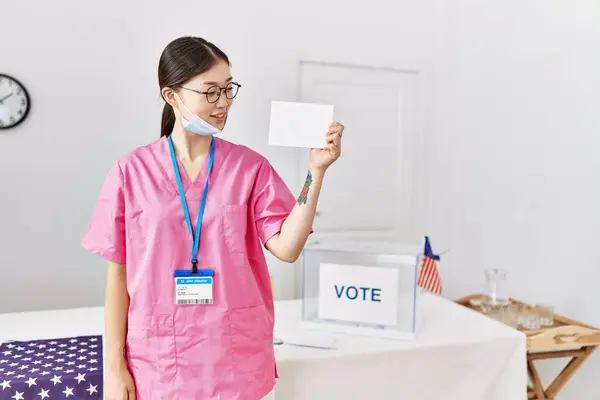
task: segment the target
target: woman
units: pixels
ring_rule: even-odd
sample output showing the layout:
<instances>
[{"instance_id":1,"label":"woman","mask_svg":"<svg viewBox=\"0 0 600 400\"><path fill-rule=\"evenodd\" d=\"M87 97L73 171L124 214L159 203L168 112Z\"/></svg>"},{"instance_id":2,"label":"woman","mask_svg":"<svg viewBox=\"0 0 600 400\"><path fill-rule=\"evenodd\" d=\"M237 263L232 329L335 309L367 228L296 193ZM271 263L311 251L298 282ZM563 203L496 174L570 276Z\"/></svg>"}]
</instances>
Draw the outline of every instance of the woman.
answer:
<instances>
[{"instance_id":1,"label":"woman","mask_svg":"<svg viewBox=\"0 0 600 400\"><path fill-rule=\"evenodd\" d=\"M274 386L276 374L273 340L274 310L269 275L262 249L263 245L278 259L288 262L297 260L311 231L320 189L326 169L339 158L343 125L334 122L327 130L327 149L311 149L309 170L304 186L296 200L266 158L247 148L214 136L224 128L232 102L240 86L231 76L229 59L218 47L200 38L184 37L170 43L161 55L158 73L162 97L165 101L160 139L131 152L115 163L103 186L98 203L82 243L86 249L108 260L105 313L106 399L185 399L258 400L268 394Z\"/></svg>"}]
</instances>

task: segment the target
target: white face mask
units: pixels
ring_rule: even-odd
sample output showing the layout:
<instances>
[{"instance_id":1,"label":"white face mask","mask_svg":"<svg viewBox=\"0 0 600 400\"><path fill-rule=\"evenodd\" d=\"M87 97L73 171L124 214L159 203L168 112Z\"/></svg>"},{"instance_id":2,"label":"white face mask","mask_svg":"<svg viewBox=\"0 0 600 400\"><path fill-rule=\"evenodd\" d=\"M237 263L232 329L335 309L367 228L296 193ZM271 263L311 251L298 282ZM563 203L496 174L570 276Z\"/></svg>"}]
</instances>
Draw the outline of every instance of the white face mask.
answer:
<instances>
[{"instance_id":1,"label":"white face mask","mask_svg":"<svg viewBox=\"0 0 600 400\"><path fill-rule=\"evenodd\" d=\"M194 114L190 112L190 111L180 97L179 99L180 101L187 111L192 116L191 120L187 120L182 113L183 121L183 127L190 132L200 135L205 136L211 136L222 132L221 130L213 126L201 118Z\"/></svg>"}]
</instances>

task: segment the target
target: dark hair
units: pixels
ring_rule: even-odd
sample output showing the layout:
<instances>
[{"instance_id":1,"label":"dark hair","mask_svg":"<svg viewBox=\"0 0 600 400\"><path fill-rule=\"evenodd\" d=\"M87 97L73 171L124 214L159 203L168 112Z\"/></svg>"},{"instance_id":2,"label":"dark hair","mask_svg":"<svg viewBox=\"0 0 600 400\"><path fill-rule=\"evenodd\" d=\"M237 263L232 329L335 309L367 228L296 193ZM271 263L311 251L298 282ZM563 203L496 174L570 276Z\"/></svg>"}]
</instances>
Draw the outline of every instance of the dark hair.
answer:
<instances>
[{"instance_id":1,"label":"dark hair","mask_svg":"<svg viewBox=\"0 0 600 400\"><path fill-rule=\"evenodd\" d=\"M170 42L163 51L160 58L158 70L158 77L160 89L167 87L174 89L180 86L197 75L206 72L220 61L224 61L228 64L230 64L229 60L226 54L213 44L200 37L181 37ZM172 132L175 121L175 115L171 106L167 102L163 109L161 125L161 137L167 136Z\"/></svg>"}]
</instances>

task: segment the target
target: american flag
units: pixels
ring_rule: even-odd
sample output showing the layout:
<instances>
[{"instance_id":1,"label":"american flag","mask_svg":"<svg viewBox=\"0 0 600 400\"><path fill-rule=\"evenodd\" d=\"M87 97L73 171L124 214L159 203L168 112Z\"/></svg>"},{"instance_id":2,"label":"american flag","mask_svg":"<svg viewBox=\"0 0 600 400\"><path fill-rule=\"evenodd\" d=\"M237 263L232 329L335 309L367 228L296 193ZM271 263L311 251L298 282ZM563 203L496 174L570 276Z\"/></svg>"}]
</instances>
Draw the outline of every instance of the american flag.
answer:
<instances>
[{"instance_id":1,"label":"american flag","mask_svg":"<svg viewBox=\"0 0 600 400\"><path fill-rule=\"evenodd\" d=\"M436 262L440 260L439 256L434 254L428 237L425 237L425 245L424 249L423 262L421 267L417 284L421 287L438 295L440 295L442 291L442 286Z\"/></svg>"},{"instance_id":2,"label":"american flag","mask_svg":"<svg viewBox=\"0 0 600 400\"><path fill-rule=\"evenodd\" d=\"M78 336L69 338L27 341L13 341L0 344L0 400L41 400L64 399L78 400L83 399L102 399L103 368L102 351L102 336Z\"/></svg>"}]
</instances>

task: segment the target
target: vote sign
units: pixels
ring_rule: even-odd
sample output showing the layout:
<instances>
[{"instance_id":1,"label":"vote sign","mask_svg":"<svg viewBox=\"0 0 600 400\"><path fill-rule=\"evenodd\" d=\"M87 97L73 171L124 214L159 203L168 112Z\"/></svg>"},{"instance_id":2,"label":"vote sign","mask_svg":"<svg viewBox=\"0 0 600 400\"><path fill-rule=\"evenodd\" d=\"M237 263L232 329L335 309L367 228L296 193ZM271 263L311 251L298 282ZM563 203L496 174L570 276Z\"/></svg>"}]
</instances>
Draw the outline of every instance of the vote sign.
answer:
<instances>
[{"instance_id":1,"label":"vote sign","mask_svg":"<svg viewBox=\"0 0 600 400\"><path fill-rule=\"evenodd\" d=\"M346 265L322 263L319 268L319 287L318 318L325 319L384 325L396 325L398 316L398 270L393 268L353 265Z\"/></svg>"}]
</instances>

